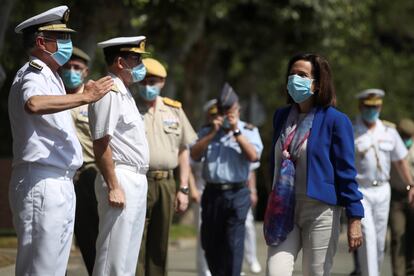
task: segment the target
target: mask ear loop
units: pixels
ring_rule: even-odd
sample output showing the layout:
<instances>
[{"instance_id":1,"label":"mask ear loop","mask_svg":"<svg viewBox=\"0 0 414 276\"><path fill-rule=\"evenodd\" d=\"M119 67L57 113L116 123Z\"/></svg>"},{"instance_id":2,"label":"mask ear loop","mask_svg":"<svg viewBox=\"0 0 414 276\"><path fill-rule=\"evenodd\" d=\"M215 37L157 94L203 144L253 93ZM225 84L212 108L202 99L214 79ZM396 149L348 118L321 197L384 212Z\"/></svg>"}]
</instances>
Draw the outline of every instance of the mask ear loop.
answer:
<instances>
[{"instance_id":1,"label":"mask ear loop","mask_svg":"<svg viewBox=\"0 0 414 276\"><path fill-rule=\"evenodd\" d=\"M49 38L44 36L39 36L41 37L45 40L47 40L52 41L56 43L56 46L57 50L53 53L45 49L42 49L42 50L51 56L52 55L58 51L58 47L57 40Z\"/></svg>"}]
</instances>

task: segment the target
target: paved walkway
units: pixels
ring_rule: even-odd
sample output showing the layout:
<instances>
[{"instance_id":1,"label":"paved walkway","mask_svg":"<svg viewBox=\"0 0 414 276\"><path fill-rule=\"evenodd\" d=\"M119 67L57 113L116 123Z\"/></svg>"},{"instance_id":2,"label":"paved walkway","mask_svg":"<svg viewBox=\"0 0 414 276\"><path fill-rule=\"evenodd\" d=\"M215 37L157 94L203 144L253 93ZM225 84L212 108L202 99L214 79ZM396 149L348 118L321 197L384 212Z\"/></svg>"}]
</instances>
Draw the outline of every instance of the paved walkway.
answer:
<instances>
[{"instance_id":1,"label":"paved walkway","mask_svg":"<svg viewBox=\"0 0 414 276\"><path fill-rule=\"evenodd\" d=\"M196 262L195 258L196 254L195 249L195 240L183 240L170 246L169 257L169 276L196 276ZM352 257L347 251L346 233L341 233L338 250L334 260L334 264L331 276L342 276L349 275L353 268ZM82 259L78 250L73 250L69 262L67 276L87 276L87 273L83 264ZM266 258L266 248L262 233L261 224L257 224L258 252L258 257L262 267L264 267ZM389 252L388 250L385 257L381 276L391 276L391 266ZM12 276L14 271L14 266L8 266L10 267L0 268L0 276ZM15 257L15 249L0 249L0 254ZM294 276L302 275L300 267L301 258L300 256L296 263L295 272ZM244 267L244 271L247 276L253 275L248 272L248 267ZM263 271L260 275L264 275Z\"/></svg>"}]
</instances>

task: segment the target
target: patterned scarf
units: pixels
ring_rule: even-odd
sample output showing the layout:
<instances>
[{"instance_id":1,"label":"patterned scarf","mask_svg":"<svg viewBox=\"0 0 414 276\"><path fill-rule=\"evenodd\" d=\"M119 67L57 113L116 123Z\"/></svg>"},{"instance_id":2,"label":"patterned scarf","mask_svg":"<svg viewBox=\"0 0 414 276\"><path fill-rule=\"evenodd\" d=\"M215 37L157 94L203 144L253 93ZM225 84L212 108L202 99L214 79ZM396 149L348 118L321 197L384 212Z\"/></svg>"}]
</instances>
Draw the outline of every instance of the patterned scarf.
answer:
<instances>
[{"instance_id":1,"label":"patterned scarf","mask_svg":"<svg viewBox=\"0 0 414 276\"><path fill-rule=\"evenodd\" d=\"M309 137L316 109L312 109L302 120L299 120L299 113L298 108L295 104L291 109L280 137L281 141L282 161L278 177L275 177L272 191L269 197L264 220L264 234L267 245L271 246L275 246L284 241L289 233L293 230L294 224L295 192L295 164L300 155L303 144Z\"/></svg>"}]
</instances>

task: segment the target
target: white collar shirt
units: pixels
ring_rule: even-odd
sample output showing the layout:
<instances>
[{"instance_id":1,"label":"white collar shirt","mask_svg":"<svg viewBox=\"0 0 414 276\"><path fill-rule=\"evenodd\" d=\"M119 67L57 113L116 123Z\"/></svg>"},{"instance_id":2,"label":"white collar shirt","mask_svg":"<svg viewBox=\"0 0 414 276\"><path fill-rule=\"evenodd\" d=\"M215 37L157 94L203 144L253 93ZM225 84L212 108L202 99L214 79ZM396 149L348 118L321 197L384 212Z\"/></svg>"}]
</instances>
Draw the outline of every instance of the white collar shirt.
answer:
<instances>
[{"instance_id":1,"label":"white collar shirt","mask_svg":"<svg viewBox=\"0 0 414 276\"><path fill-rule=\"evenodd\" d=\"M108 135L110 136L110 145L112 152L112 157L115 163L123 164L143 168L148 167L149 161L149 151L145 131L143 116L139 113L134 100L128 88L124 85L123 81L114 75L110 74L114 81L114 85L118 88L119 92L111 91L98 101L89 105L88 115L92 139L95 140L102 138Z\"/></svg>"},{"instance_id":2,"label":"white collar shirt","mask_svg":"<svg viewBox=\"0 0 414 276\"><path fill-rule=\"evenodd\" d=\"M34 68L27 63L18 71L11 87L8 102L11 127L13 139L13 166L17 166L25 163L34 163L45 166L49 166L67 170L76 170L83 163L82 150L73 125L71 115L69 110L48 114L39 115L35 114L29 114L25 109L25 105L28 99L34 96L61 96L66 94L62 80L57 73L53 73L51 69L43 62L35 57L31 57L31 61L42 67L39 69Z\"/></svg>"},{"instance_id":3,"label":"white collar shirt","mask_svg":"<svg viewBox=\"0 0 414 276\"><path fill-rule=\"evenodd\" d=\"M374 129L368 129L359 116L354 125L355 146L356 156L355 161L356 163L357 175L356 179L359 184L364 185L369 185L376 181L383 182L389 181L390 176L391 162L400 160L405 158L408 152L403 142L395 128L384 125L381 120L377 120Z\"/></svg>"}]
</instances>

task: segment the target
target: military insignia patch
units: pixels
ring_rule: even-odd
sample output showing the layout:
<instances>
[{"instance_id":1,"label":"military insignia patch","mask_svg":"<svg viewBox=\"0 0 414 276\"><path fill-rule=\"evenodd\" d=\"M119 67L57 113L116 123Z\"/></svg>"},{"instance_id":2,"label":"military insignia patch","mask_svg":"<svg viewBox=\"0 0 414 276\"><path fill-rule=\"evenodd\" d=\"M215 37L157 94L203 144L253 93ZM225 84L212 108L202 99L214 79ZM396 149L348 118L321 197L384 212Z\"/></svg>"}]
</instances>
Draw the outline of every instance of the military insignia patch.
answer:
<instances>
[{"instance_id":1,"label":"military insignia patch","mask_svg":"<svg viewBox=\"0 0 414 276\"><path fill-rule=\"evenodd\" d=\"M42 66L37 63L33 61L30 61L29 64L30 67L35 69L39 71L41 71L43 68L43 66Z\"/></svg>"},{"instance_id":2,"label":"military insignia patch","mask_svg":"<svg viewBox=\"0 0 414 276\"><path fill-rule=\"evenodd\" d=\"M145 40L144 40L140 42L139 47L141 50L145 51Z\"/></svg>"},{"instance_id":3,"label":"military insignia patch","mask_svg":"<svg viewBox=\"0 0 414 276\"><path fill-rule=\"evenodd\" d=\"M246 123L244 127L244 129L253 130L255 127L253 124L247 123Z\"/></svg>"}]
</instances>

